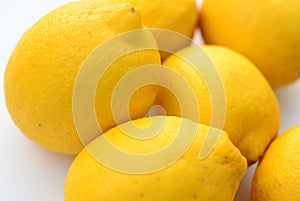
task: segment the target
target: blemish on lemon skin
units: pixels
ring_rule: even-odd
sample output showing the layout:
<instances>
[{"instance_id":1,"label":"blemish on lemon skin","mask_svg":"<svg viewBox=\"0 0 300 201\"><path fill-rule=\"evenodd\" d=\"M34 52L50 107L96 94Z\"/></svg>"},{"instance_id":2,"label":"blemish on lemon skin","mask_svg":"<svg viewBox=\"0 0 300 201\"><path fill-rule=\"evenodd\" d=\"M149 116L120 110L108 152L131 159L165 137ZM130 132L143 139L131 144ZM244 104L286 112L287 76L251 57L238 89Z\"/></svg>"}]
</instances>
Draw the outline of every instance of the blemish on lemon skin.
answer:
<instances>
[{"instance_id":1,"label":"blemish on lemon skin","mask_svg":"<svg viewBox=\"0 0 300 201\"><path fill-rule=\"evenodd\" d=\"M131 12L135 12L136 10L136 8L134 7L132 7L130 8Z\"/></svg>"}]
</instances>

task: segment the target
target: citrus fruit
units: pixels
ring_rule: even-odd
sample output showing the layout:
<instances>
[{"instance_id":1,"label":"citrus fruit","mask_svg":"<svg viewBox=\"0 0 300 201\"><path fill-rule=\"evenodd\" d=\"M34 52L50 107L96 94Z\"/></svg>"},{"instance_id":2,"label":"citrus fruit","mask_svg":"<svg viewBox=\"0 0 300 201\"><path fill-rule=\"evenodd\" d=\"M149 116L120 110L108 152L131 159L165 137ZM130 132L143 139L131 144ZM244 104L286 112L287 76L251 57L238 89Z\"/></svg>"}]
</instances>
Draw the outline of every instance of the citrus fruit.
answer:
<instances>
[{"instance_id":1,"label":"citrus fruit","mask_svg":"<svg viewBox=\"0 0 300 201\"><path fill-rule=\"evenodd\" d=\"M176 117L158 116L140 119L120 125L108 131L103 135L99 137L86 147L76 158L70 168L65 181L65 201L92 201L101 200L112 201L143 200L147 201L160 200L169 201L196 200L207 201L216 200L232 201L240 181L246 170L247 166L246 160L235 146L231 142L226 133L220 130L197 124L189 120ZM111 163L119 162L122 167L143 168L148 165L163 163L171 157L184 145L185 139L191 135L195 135L191 145L182 157L169 166L161 168L154 172L142 174L126 173L110 167L109 164L103 164L97 159L98 152L102 152ZM134 156L138 155L142 155L146 158L149 154L156 153L161 154L160 151L164 150L178 138L178 132L182 132L183 137L176 146L177 148L164 155L159 162L155 161L144 161L143 158L137 163L131 164L130 160L123 158L119 158L112 153L110 149L103 151L102 143L105 137L115 148L121 150L125 153L129 153ZM205 140L212 130L220 132L220 135L215 146L207 157L203 159L199 159L199 154ZM147 128L153 131L157 131L155 136L147 140L135 139L129 136L134 132L136 137L144 135ZM135 131L136 127L140 129ZM191 132L191 129L196 132Z\"/></svg>"},{"instance_id":2,"label":"citrus fruit","mask_svg":"<svg viewBox=\"0 0 300 201\"><path fill-rule=\"evenodd\" d=\"M192 39L197 25L197 9L195 0L175 0L171 1L167 0L151 0L153 1L145 0L106 0L112 3L121 3L128 2L135 6L141 13L144 25L148 28L156 28L153 32L158 42L158 44L161 50L161 56L164 60L168 55L168 50L177 51L182 48L188 46ZM164 32L165 29L169 30L171 32ZM180 36L176 34L181 34L186 37ZM161 32L156 29L163 29Z\"/></svg>"},{"instance_id":3,"label":"citrus fruit","mask_svg":"<svg viewBox=\"0 0 300 201\"><path fill-rule=\"evenodd\" d=\"M7 65L4 84L5 88L6 103L10 114L15 123L26 136L47 149L60 153L75 154L82 150L83 146L78 136L74 123L72 111L72 94L77 75L88 56L100 45L122 33L142 28L142 21L140 13L129 4L119 4L113 5L103 1L80 1L65 5L51 12L42 18L27 31L23 35L12 54ZM103 75L98 85L95 98L95 107L99 123L103 131L115 126L111 109L111 101L114 88L122 77L130 71L140 66L148 64L161 64L158 50L141 50L123 56L115 61ZM131 118L143 117L150 107L155 97L157 88L149 86L137 91L128 105L134 103L135 107L130 106L130 112ZM115 43L109 48L118 50L127 45L123 40L122 43ZM138 42L150 38L144 37L134 39ZM154 38L152 42L156 46ZM149 40L144 43L152 43ZM124 118L120 121L128 121ZM90 79L86 78L87 84ZM125 108L127 103L123 103Z\"/></svg>"},{"instance_id":4,"label":"citrus fruit","mask_svg":"<svg viewBox=\"0 0 300 201\"><path fill-rule=\"evenodd\" d=\"M297 126L291 129L290 129L274 140L271 144L269 148L260 162L254 176L252 184L252 201L262 201L266 200L279 201L295 201L300 200L300 180L299 182L300 174L300 152L299 148L300 142L300 126Z\"/></svg>"},{"instance_id":5,"label":"citrus fruit","mask_svg":"<svg viewBox=\"0 0 300 201\"><path fill-rule=\"evenodd\" d=\"M248 60L244 57L233 51L219 46L207 45L202 48L198 47L188 47L169 57L162 63L165 67L176 72L189 84L189 88L182 87L182 84L172 77L167 75L161 75L169 88L160 87L155 104L160 105L165 108L167 114L189 118L189 116L196 109L191 106L194 101L199 111L198 116L194 121L198 120L201 124L210 125L212 122L212 117L222 122L221 116L212 116L215 112L222 111L226 114L224 118L224 123L222 128L227 132L234 145L238 147L243 155L247 158L250 163L259 159L263 154L270 141L276 137L278 131L280 120L280 109L276 98L268 82L258 69ZM217 79L213 77L205 77L194 68L193 64L198 63L205 73L211 71L200 55L203 50L214 64L222 84L222 87L214 86L215 80L210 79ZM176 96L191 88L195 95L195 100L187 103L187 111L185 115L181 111L183 104L178 100ZM216 95L224 93L224 106L216 102L221 98L213 99ZM209 80L213 84L209 86L207 84ZM184 58L194 58L188 61ZM217 105L214 111L213 104ZM210 93L216 90L215 94ZM190 98L187 95L186 99Z\"/></svg>"},{"instance_id":6,"label":"citrus fruit","mask_svg":"<svg viewBox=\"0 0 300 201\"><path fill-rule=\"evenodd\" d=\"M298 25L300 20L300 14L299 9L300 5L300 1L296 0L292 0L288 2L284 1L278 1L268 0L264 1L254 0L250 1L246 0L237 1L233 0L224 1L212 0L204 0L200 14L200 25L205 41L209 44L214 44L228 47L248 57L263 73L270 83L272 87L279 87L287 84L295 80L299 77L300 69L300 59L299 55L300 49L300 26Z\"/></svg>"},{"instance_id":7,"label":"citrus fruit","mask_svg":"<svg viewBox=\"0 0 300 201\"><path fill-rule=\"evenodd\" d=\"M106 0L112 3L122 3L129 2L138 9L141 13L144 25L149 28L155 28L168 29L182 34L192 39L196 27L197 17L197 13L196 2L193 0L176 0L172 1L164 0L155 0L151 1L145 0Z\"/></svg>"}]
</instances>

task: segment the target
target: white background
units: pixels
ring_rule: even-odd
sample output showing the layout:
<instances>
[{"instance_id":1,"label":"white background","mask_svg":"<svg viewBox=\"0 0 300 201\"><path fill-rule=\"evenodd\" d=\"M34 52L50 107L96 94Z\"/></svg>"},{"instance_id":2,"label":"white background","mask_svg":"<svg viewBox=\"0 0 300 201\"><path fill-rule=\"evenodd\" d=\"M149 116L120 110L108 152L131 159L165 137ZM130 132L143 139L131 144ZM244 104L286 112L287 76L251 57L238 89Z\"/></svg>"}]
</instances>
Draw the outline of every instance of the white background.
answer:
<instances>
[{"instance_id":1,"label":"white background","mask_svg":"<svg viewBox=\"0 0 300 201\"><path fill-rule=\"evenodd\" d=\"M66 174L74 156L70 156L62 155L50 152L40 147L29 140L21 133L13 123L6 109L3 88L3 77L6 64L11 53L24 31L30 27L36 21L41 17L53 9L70 1L64 0L48 0L44 1L36 0L10 0L5 1L1 0L0 3L0 67L0 133L1 137L0 142L0 201L63 201L63 185ZM300 103L300 81L299 81L287 87L275 91L282 110L282 119L280 133L300 123L300 107L298 103ZM255 166L254 164L248 171L240 186L237 196L236 201L246 201L250 200L250 191L251 180Z\"/></svg>"}]
</instances>

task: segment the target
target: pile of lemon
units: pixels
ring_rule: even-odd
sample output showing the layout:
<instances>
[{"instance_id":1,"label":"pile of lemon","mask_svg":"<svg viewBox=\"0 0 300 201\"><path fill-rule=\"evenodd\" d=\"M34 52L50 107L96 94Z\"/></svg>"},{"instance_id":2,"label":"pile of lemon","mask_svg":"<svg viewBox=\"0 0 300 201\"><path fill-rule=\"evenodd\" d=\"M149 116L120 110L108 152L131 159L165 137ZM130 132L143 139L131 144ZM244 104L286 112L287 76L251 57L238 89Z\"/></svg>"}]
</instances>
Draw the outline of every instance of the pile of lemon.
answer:
<instances>
[{"instance_id":1,"label":"pile of lemon","mask_svg":"<svg viewBox=\"0 0 300 201\"><path fill-rule=\"evenodd\" d=\"M280 109L272 88L283 86L297 79L300 72L300 1L247 0L233 1L205 0L198 13L195 0L88 0L70 3L55 10L45 16L24 33L11 56L5 72L5 93L7 107L15 123L25 135L48 150L66 154L78 154L70 169L65 182L65 201L152 201L156 200L169 201L212 201L232 201L248 166L255 162L260 161L252 183L252 200L271 201L283 200L300 201L300 127L294 127L276 139L280 123ZM191 44L198 24L207 45L199 46ZM151 116L151 108L158 105L164 109Z\"/></svg>"}]
</instances>

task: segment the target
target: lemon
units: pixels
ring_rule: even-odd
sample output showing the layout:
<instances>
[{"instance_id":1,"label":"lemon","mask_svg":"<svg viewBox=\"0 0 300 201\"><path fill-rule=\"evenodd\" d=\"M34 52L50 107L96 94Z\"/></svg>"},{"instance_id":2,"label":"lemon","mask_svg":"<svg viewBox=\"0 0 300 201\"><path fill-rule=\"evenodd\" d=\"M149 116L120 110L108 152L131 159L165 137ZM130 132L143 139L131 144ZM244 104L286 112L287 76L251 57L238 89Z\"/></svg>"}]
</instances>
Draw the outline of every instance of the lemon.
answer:
<instances>
[{"instance_id":1,"label":"lemon","mask_svg":"<svg viewBox=\"0 0 300 201\"><path fill-rule=\"evenodd\" d=\"M265 200L280 201L296 201L300 200L300 180L299 182L300 174L300 152L299 148L300 140L300 126L297 126L291 129L290 129L284 133L276 139L272 143L259 164L254 176L252 184L252 200L255 201Z\"/></svg>"},{"instance_id":2,"label":"lemon","mask_svg":"<svg viewBox=\"0 0 300 201\"><path fill-rule=\"evenodd\" d=\"M135 6L141 13L143 20L144 25L149 28L155 28L168 29L182 34L190 38L193 37L196 26L197 18L197 14L196 1L192 0L176 0L172 1L164 0L155 0L151 1L145 0L106 0L112 3L123 3L128 2Z\"/></svg>"},{"instance_id":3,"label":"lemon","mask_svg":"<svg viewBox=\"0 0 300 201\"><path fill-rule=\"evenodd\" d=\"M42 18L27 31L23 35L12 54L7 65L4 82L6 102L10 114L15 123L26 136L47 149L57 152L71 154L79 153L83 147L76 130L74 123L72 111L72 95L76 77L84 62L93 51L97 47L121 33L142 28L142 21L140 13L129 4L121 4L113 5L103 1L80 1L67 4L51 12ZM141 50L124 56L116 60L104 74L97 87L95 107L99 123L104 131L115 126L111 109L111 98L114 88L119 80L128 72L142 65L151 64L161 64L158 50ZM137 91L129 104L135 103L135 107L130 106L130 114L132 118L142 117L149 109L155 97L157 88L149 86ZM120 43L114 43L110 48L121 48ZM142 37L135 40L144 40ZM151 42L155 45L155 39ZM87 84L90 79L86 78ZM120 121L129 120L124 118ZM123 46L127 44L125 40ZM125 108L127 103L123 103Z\"/></svg>"},{"instance_id":4,"label":"lemon","mask_svg":"<svg viewBox=\"0 0 300 201\"><path fill-rule=\"evenodd\" d=\"M141 13L143 20L144 25L148 28L154 28L165 29L176 32L185 36L192 39L196 28L197 22L197 9L195 0L175 0L171 1L167 0L151 0L153 1L145 0L106 0L112 3L121 3L128 2L135 6ZM174 34L165 32L154 31L159 44L161 44L163 49L166 45L168 50L171 46L171 48L177 50L189 45L190 40L186 39L182 41L183 38L179 38ZM161 52L161 57L164 59L168 54ZM174 40L170 40L171 37Z\"/></svg>"},{"instance_id":5,"label":"lemon","mask_svg":"<svg viewBox=\"0 0 300 201\"><path fill-rule=\"evenodd\" d=\"M216 200L232 201L240 181L246 170L247 166L246 159L241 155L239 151L231 142L225 132L195 123L189 120L176 117L172 117L156 116L157 117L144 118L123 124L108 131L90 144L79 154L72 164L65 180L65 201L96 201L100 200L113 201L133 201L140 200L151 201L155 200L174 201L191 200L212 201ZM160 151L166 149L176 138L181 127L183 127L182 131L183 139L177 144L177 148L162 157L159 163L163 163L171 157L184 145L185 139L195 134L192 144L185 154L172 164L157 171L151 173L139 174L131 174L116 170L107 164L98 163L97 151L101 152L102 144L105 137L113 146L125 153L129 153L135 156L144 154L145 159L149 154L156 153L161 154ZM143 168L148 165L157 164L157 161L145 161L142 159L136 163L131 164L129 160L123 158L119 158L108 149L103 151L103 155L107 157L111 163L120 162L121 167ZM199 155L201 148L211 129L220 132L220 136L214 148L206 158L200 160ZM155 136L147 140L134 139L129 136L136 128L140 128L134 136L142 136L145 134L143 130L148 128L152 131L157 131ZM196 133L190 132L192 128Z\"/></svg>"},{"instance_id":6,"label":"lemon","mask_svg":"<svg viewBox=\"0 0 300 201\"><path fill-rule=\"evenodd\" d=\"M191 89L195 94L195 101L190 101L188 104L187 114L183 114L181 110L183 106L177 96L190 88L183 88L179 82L171 76L165 75L163 77L169 89L161 87L158 93L155 104L160 105L165 108L167 114L186 117L196 109L189 105L196 101L199 112L199 116L196 120L203 124L210 125L213 117L218 121L222 121L221 116L212 116L213 112L212 102L217 100L212 98L215 94L211 94L212 90L216 91L217 86L209 87L203 75L198 73L191 65L194 63L199 63L206 73L213 69L208 69L201 56L201 51L204 50L214 64L222 83L223 87L217 90L223 90L225 102L223 106L216 102L216 110L225 112L224 125L223 129L227 132L234 145L238 147L243 155L248 159L249 163L256 161L262 156L266 148L270 142L277 134L280 121L280 109L276 98L270 86L264 77L254 65L247 59L235 52L222 47L209 45L203 46L203 50L198 47L188 47L169 57L162 63L165 67L174 71L180 75L189 85ZM191 58L192 56L194 60L188 61L183 58ZM210 80L213 84L216 80Z\"/></svg>"},{"instance_id":7,"label":"lemon","mask_svg":"<svg viewBox=\"0 0 300 201\"><path fill-rule=\"evenodd\" d=\"M265 0L267 1L254 0L250 1L246 0L237 1L233 0L224 1L212 0L204 0L200 16L200 25L204 38L207 43L220 45L228 47L246 56L261 70L273 87L279 87L287 84L295 80L299 77L300 67L300 59L299 55L300 49L300 28L299 24L300 18L300 14L299 9L300 5L300 1L296 0L287 1L281 1Z\"/></svg>"}]
</instances>

